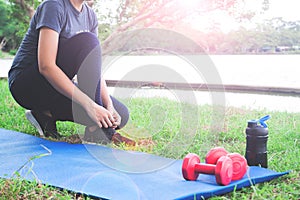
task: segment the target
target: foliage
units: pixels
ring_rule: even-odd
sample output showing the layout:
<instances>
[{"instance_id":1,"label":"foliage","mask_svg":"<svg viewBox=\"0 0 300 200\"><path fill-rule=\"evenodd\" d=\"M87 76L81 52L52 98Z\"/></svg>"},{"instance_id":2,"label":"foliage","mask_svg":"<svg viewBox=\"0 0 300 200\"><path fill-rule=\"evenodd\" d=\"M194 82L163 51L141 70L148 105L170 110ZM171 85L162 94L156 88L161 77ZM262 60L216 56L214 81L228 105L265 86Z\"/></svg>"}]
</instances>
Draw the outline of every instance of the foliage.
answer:
<instances>
[{"instance_id":1,"label":"foliage","mask_svg":"<svg viewBox=\"0 0 300 200\"><path fill-rule=\"evenodd\" d=\"M128 44L128 39L122 39L122 33L129 30L136 30L142 28L160 28L178 32L193 40L208 53L235 54L275 52L276 46L299 46L299 22L288 22L278 18L267 20L258 25L254 28L249 29L241 27L226 34L220 30L221 21L211 21L211 26L206 29L197 29L192 28L190 22L196 19L200 19L208 15L218 13L229 16L240 22L245 21L249 22L257 13L261 13L269 9L269 0L258 1L258 10L245 9L246 1L241 0L227 1L226 2L218 0L210 1L191 1L191 4L182 3L178 0L166 0L162 1L156 0L121 0L119 4L113 3L106 1L96 2L94 7L99 17L99 21L105 23L105 28L100 30L105 31L105 35L100 39L106 38L103 44L103 54L108 54L117 48L116 45L120 46L125 45L122 49L126 49L126 45L131 45L133 40ZM110 4L113 9L104 12L100 8L102 4ZM297 52L295 49L291 49L290 53Z\"/></svg>"},{"instance_id":2,"label":"foliage","mask_svg":"<svg viewBox=\"0 0 300 200\"><path fill-rule=\"evenodd\" d=\"M232 54L264 53L296 53L300 46L300 31L300 21L285 21L281 18L273 18L275 19L266 20L258 24L254 27L250 28L240 27L227 33L226 34L219 30L215 30L207 33L190 30L189 36L209 53ZM286 51L280 51L279 47L284 47Z\"/></svg>"},{"instance_id":3,"label":"foliage","mask_svg":"<svg viewBox=\"0 0 300 200\"><path fill-rule=\"evenodd\" d=\"M300 46L300 21L293 22L285 21L280 18L265 21L250 29L241 27L226 34L220 30L221 21L215 20L213 16L210 20L210 26L199 29L194 29L191 23L197 19L208 20L207 16L218 14L229 16L239 22L246 21L250 22L251 18L257 14L266 11L270 5L269 0L258 0L256 10L247 9L246 0L190 0L186 2L182 0L120 0L118 1L102 0L93 2L93 8L98 15L99 25L99 38L102 42L103 55L111 53L116 46L116 37L120 46L130 45L127 41L118 38L120 34L130 30L137 30L141 28L159 28L172 31L177 32L193 40L205 51L211 54L215 53L230 54L258 53L275 52L277 46L289 47L289 51L284 51L284 53L298 53L300 49L293 48ZM29 25L29 21L35 10L42 0L0 0L0 40L5 39L7 40L6 50L16 49L20 43Z\"/></svg>"},{"instance_id":4,"label":"foliage","mask_svg":"<svg viewBox=\"0 0 300 200\"><path fill-rule=\"evenodd\" d=\"M6 40L6 46L4 45L7 50L17 48L21 41L26 30L28 26L28 18L21 9L16 10L15 6L12 4L6 1L1 0L0 3L0 34L0 38L2 38L2 41Z\"/></svg>"},{"instance_id":5,"label":"foliage","mask_svg":"<svg viewBox=\"0 0 300 200\"><path fill-rule=\"evenodd\" d=\"M298 49L300 45L300 31L300 21L296 21L292 22L282 20L282 18L276 18L269 20L265 20L262 24L257 24L256 28L250 29L241 28L236 31L232 31L224 37L226 38L222 44L223 46L218 49L217 52L240 53L261 53L266 52L275 53L277 50L277 48L283 46L287 48L287 52L288 51L292 52Z\"/></svg>"},{"instance_id":6,"label":"foliage","mask_svg":"<svg viewBox=\"0 0 300 200\"><path fill-rule=\"evenodd\" d=\"M0 40L0 50L5 46L10 38L7 38L7 36L9 36L13 34L16 28L15 27L11 20L10 16L11 14L11 9L8 3L2 0L0 2Z\"/></svg>"},{"instance_id":7,"label":"foliage","mask_svg":"<svg viewBox=\"0 0 300 200\"><path fill-rule=\"evenodd\" d=\"M98 31L99 36L98 34L98 36L100 41L105 41L105 40L111 33L111 25L106 23L101 23L103 24L99 24Z\"/></svg>"},{"instance_id":8,"label":"foliage","mask_svg":"<svg viewBox=\"0 0 300 200\"><path fill-rule=\"evenodd\" d=\"M109 5L114 7L115 11L110 10L108 15L105 13L102 14L99 8L105 4L109 4L109 2L107 1L96 2L94 6L101 19L105 21L109 18L117 18L113 22L118 25L118 29L125 30L135 28L159 27L172 28L181 23L186 23L186 21L190 16L194 17L206 15L211 12L219 11L223 11L235 18L240 20L245 18L250 19L250 15L244 14L251 11L238 9L244 4L244 0L231 0L227 1L221 0L192 0L188 2L184 2L181 0L120 0L118 4L114 3Z\"/></svg>"},{"instance_id":9,"label":"foliage","mask_svg":"<svg viewBox=\"0 0 300 200\"><path fill-rule=\"evenodd\" d=\"M0 2L0 27L4 27L8 25L8 20L10 13L10 7L2 0ZM6 31L1 29L0 31L0 35L2 36L4 35L4 31Z\"/></svg>"},{"instance_id":10,"label":"foliage","mask_svg":"<svg viewBox=\"0 0 300 200\"><path fill-rule=\"evenodd\" d=\"M9 51L9 50L18 48L18 47L28 28L30 20L33 14L35 9L40 2L39 0L0 0L0 25L1 23L0 30L0 38L5 38L7 42L5 49Z\"/></svg>"},{"instance_id":11,"label":"foliage","mask_svg":"<svg viewBox=\"0 0 300 200\"><path fill-rule=\"evenodd\" d=\"M106 54L112 51L115 47L114 39L121 33L129 30L133 30L143 28L161 28L175 31L186 35L187 30L181 28L192 20L199 19L203 16L216 11L220 11L229 15L239 20L246 19L251 19L255 14L245 14L250 11L246 10L240 11L239 6L243 4L244 0L231 0L227 1L219 0L208 0L183 2L182 0L120 0L119 4L111 4L115 7L116 11L114 12L111 11L102 13L101 6L110 2L106 1L96 2L94 7L99 16L99 20L106 21L110 20L106 16L110 17L114 16L115 20L110 21L112 31L103 44L103 54Z\"/></svg>"},{"instance_id":12,"label":"foliage","mask_svg":"<svg viewBox=\"0 0 300 200\"><path fill-rule=\"evenodd\" d=\"M25 34L29 26L29 23L32 16L36 7L40 2L37 0L9 0L11 6L12 12L11 17L15 22L15 27L18 27L14 35L15 35L16 38L14 40L16 44L13 45L12 49L15 49L19 45Z\"/></svg>"}]
</instances>

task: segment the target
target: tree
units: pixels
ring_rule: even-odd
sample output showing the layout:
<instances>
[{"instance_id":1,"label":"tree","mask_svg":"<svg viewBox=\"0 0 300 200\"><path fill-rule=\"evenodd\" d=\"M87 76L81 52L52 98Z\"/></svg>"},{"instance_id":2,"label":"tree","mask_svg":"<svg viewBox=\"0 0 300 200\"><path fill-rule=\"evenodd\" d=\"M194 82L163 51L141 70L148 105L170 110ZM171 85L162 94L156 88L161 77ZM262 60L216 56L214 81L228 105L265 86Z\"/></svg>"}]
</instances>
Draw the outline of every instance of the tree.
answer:
<instances>
[{"instance_id":1,"label":"tree","mask_svg":"<svg viewBox=\"0 0 300 200\"><path fill-rule=\"evenodd\" d=\"M11 2L13 6L16 11L21 11L21 14L25 14L26 18L27 18L31 19L35 12L36 7L40 4L41 1L37 0L9 0L9 2Z\"/></svg>"},{"instance_id":2,"label":"tree","mask_svg":"<svg viewBox=\"0 0 300 200\"><path fill-rule=\"evenodd\" d=\"M186 34L186 29L182 29L182 27L186 27L189 23L189 22L195 18L199 19L203 16L217 11L222 12L231 16L237 20L247 20L254 16L255 13L251 10L243 9L245 2L252 0L121 0L117 1L105 0L97 1L91 0L87 0L87 3L92 6L98 14L100 39L104 41L102 46L104 54L114 49L112 41L118 35L127 31L142 28L162 28ZM19 28L15 34L17 44L26 32L30 20L33 15L36 8L42 0L3 0L1 1L9 2L12 10L11 17L15 19L15 26ZM262 10L267 9L268 0L260 0ZM109 4L116 9L107 9L105 13L103 13L103 5ZM209 46L214 45L210 43Z\"/></svg>"},{"instance_id":3,"label":"tree","mask_svg":"<svg viewBox=\"0 0 300 200\"><path fill-rule=\"evenodd\" d=\"M5 2L1 1L0 2L0 28L1 26L0 33L0 50L6 45L7 41L6 37L4 37L7 33L8 32L9 32L7 28L8 22L9 22L8 17L10 13L9 12L9 8L7 4Z\"/></svg>"},{"instance_id":4,"label":"tree","mask_svg":"<svg viewBox=\"0 0 300 200\"><path fill-rule=\"evenodd\" d=\"M5 46L9 46L8 49L14 48L19 44L20 40L18 37L18 32L20 27L19 22L15 17L14 19L14 13L10 3L7 1L0 0L0 5L0 46L2 50Z\"/></svg>"},{"instance_id":5,"label":"tree","mask_svg":"<svg viewBox=\"0 0 300 200\"><path fill-rule=\"evenodd\" d=\"M16 45L20 44L21 41L27 30L28 29L30 20L34 14L36 7L40 4L41 0L8 0L10 3L12 11L11 18L15 21L15 25L17 28L15 35L14 41ZM15 44L12 48L16 48Z\"/></svg>"},{"instance_id":6,"label":"tree","mask_svg":"<svg viewBox=\"0 0 300 200\"><path fill-rule=\"evenodd\" d=\"M115 21L111 21L113 25L111 27L113 30L103 43L103 50L104 54L109 52L115 48L112 44L112 40L118 35L126 31L142 28L150 28L148 27L162 28L177 31L181 24L186 24L193 18L199 18L202 16L217 10L228 14L238 20L249 19L254 16L254 12L247 10L240 9L240 8L246 0L120 0L119 5L116 5L116 12L107 16L111 17L114 16ZM109 2L104 0L100 2L95 2L94 8L100 13L100 17L104 22L108 18L101 14L101 6L102 6ZM262 10L268 2L267 0L261 0Z\"/></svg>"},{"instance_id":7,"label":"tree","mask_svg":"<svg viewBox=\"0 0 300 200\"><path fill-rule=\"evenodd\" d=\"M21 41L29 26L29 22L35 11L35 8L39 5L40 1L38 0L0 0L0 49L4 48L8 50L12 49L16 49L19 45Z\"/></svg>"}]
</instances>

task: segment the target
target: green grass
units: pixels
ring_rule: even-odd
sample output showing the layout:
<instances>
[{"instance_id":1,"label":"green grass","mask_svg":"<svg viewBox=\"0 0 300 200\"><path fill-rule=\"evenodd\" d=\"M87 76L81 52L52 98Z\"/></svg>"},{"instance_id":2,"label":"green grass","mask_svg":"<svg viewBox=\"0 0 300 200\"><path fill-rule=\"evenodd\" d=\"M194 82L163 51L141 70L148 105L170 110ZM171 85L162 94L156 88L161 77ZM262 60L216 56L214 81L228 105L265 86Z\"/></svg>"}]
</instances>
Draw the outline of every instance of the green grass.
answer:
<instances>
[{"instance_id":1,"label":"green grass","mask_svg":"<svg viewBox=\"0 0 300 200\"><path fill-rule=\"evenodd\" d=\"M44 199L79 199L80 197L79 195L73 194L73 195L69 192L65 190L60 190L56 188L46 185L44 185L35 181L30 182L23 179L18 176L13 179L0 179L0 198L3 199L29 199L37 200Z\"/></svg>"},{"instance_id":2,"label":"green grass","mask_svg":"<svg viewBox=\"0 0 300 200\"><path fill-rule=\"evenodd\" d=\"M0 59L10 59L14 57L14 55L0 50Z\"/></svg>"},{"instance_id":3,"label":"green grass","mask_svg":"<svg viewBox=\"0 0 300 200\"><path fill-rule=\"evenodd\" d=\"M157 98L146 99L140 98L124 100L131 113L129 124L121 131L136 138L147 138L151 137L155 144L152 148L140 149L139 150L154 154L177 159L182 158L189 152L193 152L198 154L203 158L209 149L216 146L222 146L231 152L245 153L245 129L247 125L247 120L261 117L267 114L271 114L271 119L267 122L269 127L268 154L268 164L270 169L281 172L291 170L290 174L268 182L259 184L221 196L211 198L215 199L299 199L300 195L300 113L272 112L267 112L263 110L252 110L232 108L226 108L225 112L224 123L215 123L222 121L223 117L213 112L212 106L200 106L198 107L186 104L182 104L165 99ZM47 195L44 199L72 199L81 198L72 193L34 182L30 182L23 180L17 176L11 180L0 179L0 189L1 199L41 199L40 195ZM25 120L24 111L12 98L8 90L6 80L0 80L0 90L1 94L0 101L0 127L23 132L37 136L36 130ZM60 122L58 126L60 132L67 136L71 134L80 132L83 128L72 123Z\"/></svg>"}]
</instances>

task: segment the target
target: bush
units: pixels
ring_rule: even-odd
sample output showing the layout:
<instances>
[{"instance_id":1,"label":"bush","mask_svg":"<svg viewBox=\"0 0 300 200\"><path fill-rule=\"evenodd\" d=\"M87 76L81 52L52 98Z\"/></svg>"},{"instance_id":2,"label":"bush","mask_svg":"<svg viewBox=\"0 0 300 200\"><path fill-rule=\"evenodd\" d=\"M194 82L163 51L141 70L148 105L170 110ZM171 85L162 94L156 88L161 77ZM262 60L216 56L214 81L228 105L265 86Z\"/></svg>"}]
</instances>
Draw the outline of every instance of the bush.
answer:
<instances>
[{"instance_id":1,"label":"bush","mask_svg":"<svg viewBox=\"0 0 300 200\"><path fill-rule=\"evenodd\" d=\"M15 55L16 55L17 50L15 49L13 49L9 51L9 54L14 56Z\"/></svg>"}]
</instances>

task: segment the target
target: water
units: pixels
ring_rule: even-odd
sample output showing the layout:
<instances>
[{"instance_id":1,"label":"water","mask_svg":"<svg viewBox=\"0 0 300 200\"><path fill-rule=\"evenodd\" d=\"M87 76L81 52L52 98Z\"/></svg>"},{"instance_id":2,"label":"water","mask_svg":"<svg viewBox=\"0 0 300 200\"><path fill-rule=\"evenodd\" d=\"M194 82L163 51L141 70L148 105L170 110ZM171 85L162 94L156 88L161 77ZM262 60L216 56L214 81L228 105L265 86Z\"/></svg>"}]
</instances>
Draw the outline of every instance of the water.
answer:
<instances>
[{"instance_id":1,"label":"water","mask_svg":"<svg viewBox=\"0 0 300 200\"><path fill-rule=\"evenodd\" d=\"M133 56L117 57L105 59L104 75L106 79L119 80L151 81L172 82L223 84L261 86L300 88L300 65L300 55L213 55L208 57L203 56L196 61L186 56L181 57L175 56ZM194 94L198 104L214 104L219 102L226 106L241 107L251 109L261 109L275 111L300 112L300 98L298 97L247 94L227 93L221 94L206 92L189 92L170 90L153 89L141 90L136 88L124 91L111 89L111 92L118 95L123 94L127 97L141 96L145 97L154 96L161 96L180 101L181 97L192 98ZM194 62L202 67L193 66ZM224 101L221 100L224 96Z\"/></svg>"},{"instance_id":2,"label":"water","mask_svg":"<svg viewBox=\"0 0 300 200\"><path fill-rule=\"evenodd\" d=\"M106 79L121 80L176 82L195 83L216 83L240 85L283 87L300 88L300 55L214 55L210 56L201 56L197 61L201 66L197 68L197 66L193 66L192 59L186 56L133 56L111 57L104 60L104 75ZM241 107L251 109L263 109L275 111L300 112L300 97L278 96L250 94L225 93L220 97L224 96L224 102L225 106ZM158 96L165 97L179 101L181 97L192 99L194 94L197 104L212 104L217 102L212 99L215 94L207 92L194 92L180 91L151 89L141 90L134 88L121 92L128 96L142 96L146 97L153 96ZM0 60L0 77L6 77L12 60ZM112 94L118 94L121 89L117 89L109 88Z\"/></svg>"},{"instance_id":3,"label":"water","mask_svg":"<svg viewBox=\"0 0 300 200\"><path fill-rule=\"evenodd\" d=\"M226 84L252 85L257 86L272 86L285 87L300 88L300 81L299 77L300 71L300 55L240 55L230 56L224 55L226 56L211 56L211 58L215 64L222 78L223 83Z\"/></svg>"}]
</instances>

